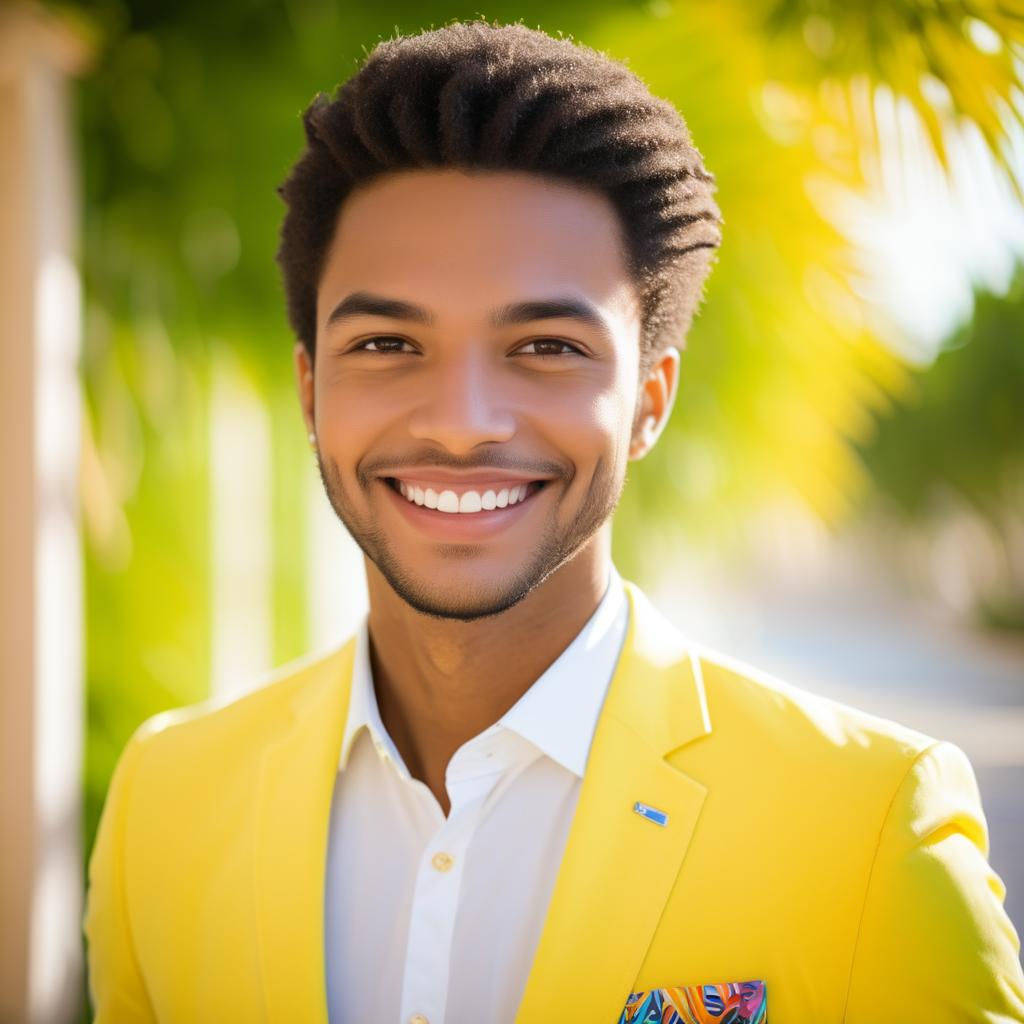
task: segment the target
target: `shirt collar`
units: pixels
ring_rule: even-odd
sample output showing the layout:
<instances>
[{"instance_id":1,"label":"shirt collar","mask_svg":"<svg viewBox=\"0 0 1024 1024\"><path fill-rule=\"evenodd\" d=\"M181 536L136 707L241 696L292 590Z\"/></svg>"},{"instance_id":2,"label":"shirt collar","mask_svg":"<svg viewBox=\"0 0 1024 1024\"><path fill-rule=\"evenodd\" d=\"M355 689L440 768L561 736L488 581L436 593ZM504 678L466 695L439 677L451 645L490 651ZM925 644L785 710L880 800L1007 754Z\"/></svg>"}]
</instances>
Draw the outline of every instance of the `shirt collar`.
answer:
<instances>
[{"instance_id":1,"label":"shirt collar","mask_svg":"<svg viewBox=\"0 0 1024 1024\"><path fill-rule=\"evenodd\" d=\"M598 607L570 644L517 701L487 732L496 731L503 727L518 734L582 779L606 691L617 663L628 624L629 607L621 577L613 564L609 564L609 581ZM383 725L375 695L369 658L368 617L365 613L357 629L349 711L340 756L340 768L345 769L356 735L366 725L380 753L387 749L398 765L402 761Z\"/></svg>"},{"instance_id":2,"label":"shirt collar","mask_svg":"<svg viewBox=\"0 0 1024 1024\"><path fill-rule=\"evenodd\" d=\"M383 725L373 686L369 655L368 612L362 616L356 632L356 644L352 674L349 707L340 758L340 766L342 770L346 767L353 743L360 730L365 726L369 731L379 752L384 744L394 747ZM393 756L399 761L396 750Z\"/></svg>"}]
</instances>

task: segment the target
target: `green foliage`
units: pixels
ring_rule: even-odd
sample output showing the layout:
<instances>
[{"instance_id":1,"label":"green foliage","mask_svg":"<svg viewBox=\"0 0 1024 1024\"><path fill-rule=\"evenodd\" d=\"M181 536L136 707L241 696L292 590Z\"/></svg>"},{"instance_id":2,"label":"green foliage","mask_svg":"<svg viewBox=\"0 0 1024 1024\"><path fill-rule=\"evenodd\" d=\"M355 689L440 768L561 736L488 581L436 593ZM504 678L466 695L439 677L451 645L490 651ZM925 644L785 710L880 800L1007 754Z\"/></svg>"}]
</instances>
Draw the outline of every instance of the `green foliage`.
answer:
<instances>
[{"instance_id":1,"label":"green foliage","mask_svg":"<svg viewBox=\"0 0 1024 1024\"><path fill-rule=\"evenodd\" d=\"M861 446L861 455L876 484L868 509L874 521L899 536L923 538L928 550L956 574L958 586L970 588L968 614L978 625L1021 633L1024 629L1024 404L1024 265L1006 295L976 294L974 318L952 335L931 365L914 373L911 397L878 421L876 433Z\"/></svg>"},{"instance_id":2,"label":"green foliage","mask_svg":"<svg viewBox=\"0 0 1024 1024\"><path fill-rule=\"evenodd\" d=\"M947 341L932 364L914 373L912 398L895 406L879 420L875 434L861 446L861 453L881 494L910 521L926 522L936 511L936 497L950 491L963 498L987 521L999 525L1009 509L1024 520L1024 324L1024 270L1022 266L1006 296L976 294L974 318Z\"/></svg>"}]
</instances>

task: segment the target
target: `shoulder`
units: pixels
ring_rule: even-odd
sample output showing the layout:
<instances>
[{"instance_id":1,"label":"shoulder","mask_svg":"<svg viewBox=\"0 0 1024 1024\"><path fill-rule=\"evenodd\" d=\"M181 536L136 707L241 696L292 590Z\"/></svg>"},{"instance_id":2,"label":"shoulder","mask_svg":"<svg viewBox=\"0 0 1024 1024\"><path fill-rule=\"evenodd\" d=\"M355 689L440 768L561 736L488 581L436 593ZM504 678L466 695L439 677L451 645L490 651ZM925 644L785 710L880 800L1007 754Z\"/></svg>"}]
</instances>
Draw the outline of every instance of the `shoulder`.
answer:
<instances>
[{"instance_id":1,"label":"shoulder","mask_svg":"<svg viewBox=\"0 0 1024 1024\"><path fill-rule=\"evenodd\" d=\"M327 649L308 653L284 663L255 680L243 695L210 698L198 703L162 712L146 720L134 731L121 759L148 763L152 767L168 760L176 762L176 769L199 771L207 769L209 757L222 758L233 756L243 759L258 756L289 722L292 711L324 685L330 685L349 670L354 649L354 636Z\"/></svg>"},{"instance_id":2,"label":"shoulder","mask_svg":"<svg viewBox=\"0 0 1024 1024\"><path fill-rule=\"evenodd\" d=\"M708 699L720 708L724 717L750 727L755 720L767 739L817 741L826 744L860 748L878 745L912 758L935 742L934 738L909 726L816 693L741 659L704 645L691 643L691 650L699 662Z\"/></svg>"},{"instance_id":3,"label":"shoulder","mask_svg":"<svg viewBox=\"0 0 1024 1024\"><path fill-rule=\"evenodd\" d=\"M873 864L877 873L879 856L903 870L905 886L931 877L926 858L914 858L913 852L933 837L954 833L968 835L983 855L987 850L986 828L976 778L969 759L959 747L903 724L811 692L735 657L698 644L690 646L694 662L699 665L712 730L705 739L679 751L672 761L709 788L708 806L715 804L724 819L741 812L747 825L756 824L762 851L767 860L794 867L805 883L821 871L822 894L840 877L858 880L851 891L866 894ZM987 869L979 865L973 872L979 876Z\"/></svg>"},{"instance_id":4,"label":"shoulder","mask_svg":"<svg viewBox=\"0 0 1024 1024\"><path fill-rule=\"evenodd\" d=\"M634 584L627 584L633 598L636 631L634 643L642 647L651 665L678 665L679 700L691 701L691 681L694 677L710 728L703 740L686 748L687 755L701 760L725 757L744 765L769 763L793 767L812 764L861 766L881 762L906 766L937 741L919 730L824 696L785 680L779 675L697 639L683 631Z\"/></svg>"},{"instance_id":5,"label":"shoulder","mask_svg":"<svg viewBox=\"0 0 1024 1024\"><path fill-rule=\"evenodd\" d=\"M755 765L774 784L799 780L806 791L824 796L852 792L854 788L873 792L883 801L892 796L920 758L939 747L956 749L914 728L815 693L738 658L698 643L690 643L691 656L699 668L712 727L707 754L714 759Z\"/></svg>"}]
</instances>

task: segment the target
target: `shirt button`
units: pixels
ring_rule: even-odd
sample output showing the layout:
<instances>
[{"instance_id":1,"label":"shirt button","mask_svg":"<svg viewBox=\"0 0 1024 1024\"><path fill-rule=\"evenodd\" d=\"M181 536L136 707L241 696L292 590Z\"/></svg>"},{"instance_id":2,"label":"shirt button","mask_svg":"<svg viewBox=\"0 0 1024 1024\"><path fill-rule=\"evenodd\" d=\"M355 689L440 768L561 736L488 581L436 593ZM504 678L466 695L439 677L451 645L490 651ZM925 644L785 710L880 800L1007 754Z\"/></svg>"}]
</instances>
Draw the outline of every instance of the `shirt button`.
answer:
<instances>
[{"instance_id":1,"label":"shirt button","mask_svg":"<svg viewBox=\"0 0 1024 1024\"><path fill-rule=\"evenodd\" d=\"M438 871L446 872L453 866L453 858L450 854L443 852L438 852L433 857L431 863ZM412 1019L416 1022L422 1021L422 1024L426 1024L426 1018L421 1017Z\"/></svg>"},{"instance_id":2,"label":"shirt button","mask_svg":"<svg viewBox=\"0 0 1024 1024\"><path fill-rule=\"evenodd\" d=\"M429 1024L428 1018L421 1014L416 1014L409 1018L408 1024Z\"/></svg>"}]
</instances>

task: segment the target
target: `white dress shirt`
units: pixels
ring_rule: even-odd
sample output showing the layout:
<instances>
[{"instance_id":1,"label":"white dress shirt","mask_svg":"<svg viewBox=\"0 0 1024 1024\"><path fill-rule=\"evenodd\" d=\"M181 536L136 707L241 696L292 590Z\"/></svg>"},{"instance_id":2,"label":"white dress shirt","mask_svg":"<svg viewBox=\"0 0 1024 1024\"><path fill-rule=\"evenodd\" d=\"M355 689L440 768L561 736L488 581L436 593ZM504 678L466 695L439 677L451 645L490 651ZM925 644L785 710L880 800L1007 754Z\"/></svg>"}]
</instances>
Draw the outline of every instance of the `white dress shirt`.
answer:
<instances>
[{"instance_id":1,"label":"white dress shirt","mask_svg":"<svg viewBox=\"0 0 1024 1024\"><path fill-rule=\"evenodd\" d=\"M459 747L446 768L446 790L451 804L448 817L427 785L411 776L381 720L372 681L366 616L358 631L350 702L331 811L325 898L325 954L330 1024L511 1024L521 1000L559 868L599 714L624 640L629 606L619 574L612 565L604 596L591 618L565 650L499 720Z\"/></svg>"}]
</instances>

